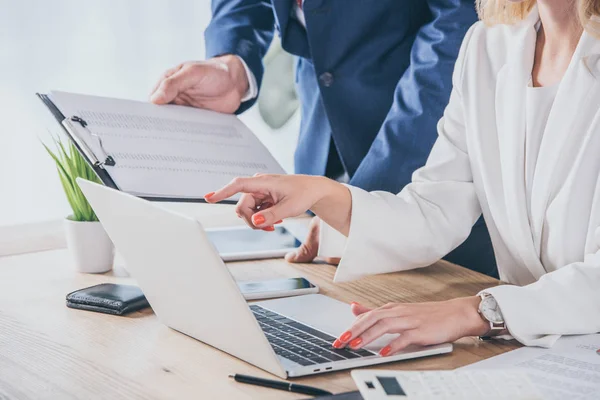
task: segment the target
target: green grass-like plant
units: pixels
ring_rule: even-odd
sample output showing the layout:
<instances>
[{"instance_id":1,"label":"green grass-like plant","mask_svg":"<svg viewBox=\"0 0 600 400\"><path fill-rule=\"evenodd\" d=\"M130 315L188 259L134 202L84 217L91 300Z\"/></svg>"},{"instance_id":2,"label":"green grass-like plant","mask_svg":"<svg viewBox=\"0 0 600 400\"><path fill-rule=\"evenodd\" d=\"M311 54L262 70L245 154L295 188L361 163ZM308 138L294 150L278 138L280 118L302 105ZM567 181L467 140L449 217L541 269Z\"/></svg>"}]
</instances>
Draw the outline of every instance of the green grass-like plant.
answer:
<instances>
[{"instance_id":1,"label":"green grass-like plant","mask_svg":"<svg viewBox=\"0 0 600 400\"><path fill-rule=\"evenodd\" d=\"M71 141L66 146L59 139L53 139L57 151L52 151L48 146L42 143L46 150L56 163L57 168L62 185L68 201L74 214L68 218L74 221L89 222L98 221L98 218L77 184L76 179L78 177L97 183L101 182L91 167L85 160Z\"/></svg>"}]
</instances>

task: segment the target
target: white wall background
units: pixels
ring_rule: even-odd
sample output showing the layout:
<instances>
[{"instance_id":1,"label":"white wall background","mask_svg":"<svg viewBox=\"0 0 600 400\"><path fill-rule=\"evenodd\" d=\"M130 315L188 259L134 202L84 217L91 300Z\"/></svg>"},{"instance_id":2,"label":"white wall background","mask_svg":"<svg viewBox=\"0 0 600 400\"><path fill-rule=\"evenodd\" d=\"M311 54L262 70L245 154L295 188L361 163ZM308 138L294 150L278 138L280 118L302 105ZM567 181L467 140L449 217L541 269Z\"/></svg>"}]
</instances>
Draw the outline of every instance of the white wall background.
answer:
<instances>
[{"instance_id":1,"label":"white wall background","mask_svg":"<svg viewBox=\"0 0 600 400\"><path fill-rule=\"evenodd\" d=\"M57 135L60 129L35 96L35 92L46 92L52 89L141 100L146 100L149 92L163 70L185 60L204 59L203 32L210 19L210 0L0 0L0 226L28 223L62 218L69 213L54 166L40 144L40 139L48 141L51 133ZM292 171L293 163L292 157L299 123L297 114L282 130L276 131L267 128L254 108L243 115L242 119L263 141L287 171Z\"/></svg>"}]
</instances>

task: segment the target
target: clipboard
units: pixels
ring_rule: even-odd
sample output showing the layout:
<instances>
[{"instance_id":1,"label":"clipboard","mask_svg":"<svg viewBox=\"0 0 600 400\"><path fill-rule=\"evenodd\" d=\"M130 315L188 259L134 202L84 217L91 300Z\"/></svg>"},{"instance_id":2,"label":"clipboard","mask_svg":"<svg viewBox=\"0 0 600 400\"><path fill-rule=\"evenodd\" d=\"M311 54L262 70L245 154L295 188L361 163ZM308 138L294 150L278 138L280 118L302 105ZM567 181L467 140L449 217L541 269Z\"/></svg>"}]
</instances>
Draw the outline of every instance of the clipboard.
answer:
<instances>
[{"instance_id":1,"label":"clipboard","mask_svg":"<svg viewBox=\"0 0 600 400\"><path fill-rule=\"evenodd\" d=\"M285 173L269 152L247 127L235 116L178 106L158 106L147 103L52 91L50 95L37 93L38 97L54 117L70 140L106 186L152 201L175 202L205 202L203 195L224 185L236 176L250 176L256 173ZM141 147L147 147L162 133L160 145L152 148L153 154L132 154L132 139ZM153 183L165 190L140 190L141 185ZM199 132L196 123L207 120L207 132ZM123 147L129 146L129 150L120 148L116 137L124 136ZM184 190L176 193L175 186L180 178ZM236 204L237 197L222 201L227 204ZM206 139L206 144L188 143L197 139ZM200 186L212 184L205 192L199 193ZM155 159L161 159L156 164L140 166L142 162L151 163ZM108 140L113 153L106 148L104 140ZM211 149L211 143L220 140L224 143L218 143ZM204 154L196 157L194 150ZM136 181L133 176L142 177ZM195 194L189 196L186 190ZM217 130L210 133L211 127ZM253 170L259 167L266 170ZM111 115L116 120L110 121ZM208 160L212 154L214 159ZM130 165L137 161L138 165Z\"/></svg>"},{"instance_id":2,"label":"clipboard","mask_svg":"<svg viewBox=\"0 0 600 400\"><path fill-rule=\"evenodd\" d=\"M64 121L68 120L50 99L47 94L36 93L37 97L42 101L61 127L69 139L92 168L96 174L105 185L114 189L120 190L107 172L101 165L97 164L94 159L90 157L86 151L85 152L78 142L67 129L63 124ZM74 116L72 116L78 118L80 117Z\"/></svg>"}]
</instances>

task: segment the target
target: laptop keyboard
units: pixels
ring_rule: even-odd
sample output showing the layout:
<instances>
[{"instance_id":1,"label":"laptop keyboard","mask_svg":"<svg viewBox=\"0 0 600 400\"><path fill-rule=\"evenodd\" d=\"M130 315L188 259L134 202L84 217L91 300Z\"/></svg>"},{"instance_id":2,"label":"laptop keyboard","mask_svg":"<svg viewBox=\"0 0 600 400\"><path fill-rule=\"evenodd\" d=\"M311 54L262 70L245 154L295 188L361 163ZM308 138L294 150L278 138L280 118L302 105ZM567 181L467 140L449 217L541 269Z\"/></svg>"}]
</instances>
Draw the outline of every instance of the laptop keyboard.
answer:
<instances>
[{"instance_id":1,"label":"laptop keyboard","mask_svg":"<svg viewBox=\"0 0 600 400\"><path fill-rule=\"evenodd\" d=\"M304 366L372 356L376 353L363 349L358 350L342 349L336 349L331 346L336 338L327 334L257 305L249 305L276 354Z\"/></svg>"}]
</instances>

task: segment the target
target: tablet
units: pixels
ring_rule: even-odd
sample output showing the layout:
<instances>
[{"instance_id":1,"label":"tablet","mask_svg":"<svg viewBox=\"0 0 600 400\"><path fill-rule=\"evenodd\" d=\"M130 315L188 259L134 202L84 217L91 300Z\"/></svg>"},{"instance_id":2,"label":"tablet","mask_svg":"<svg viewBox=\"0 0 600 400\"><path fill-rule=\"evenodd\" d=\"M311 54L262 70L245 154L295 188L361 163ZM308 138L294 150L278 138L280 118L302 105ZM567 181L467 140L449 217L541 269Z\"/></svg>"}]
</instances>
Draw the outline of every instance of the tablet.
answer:
<instances>
[{"instance_id":1,"label":"tablet","mask_svg":"<svg viewBox=\"0 0 600 400\"><path fill-rule=\"evenodd\" d=\"M275 231L270 232L261 230L255 230L244 226L238 227L218 228L206 229L207 235L216 248L220 255L224 261L230 261L251 260L283 257L287 253L299 247L302 243L288 230L282 226L275 226Z\"/></svg>"}]
</instances>

